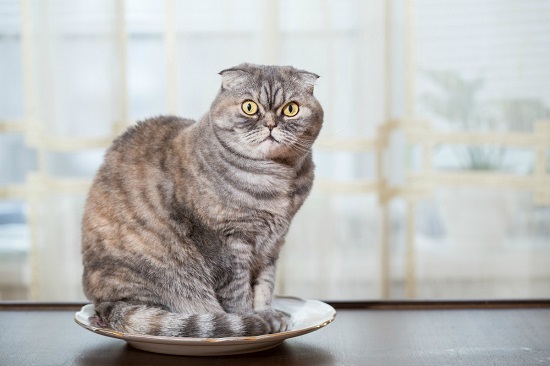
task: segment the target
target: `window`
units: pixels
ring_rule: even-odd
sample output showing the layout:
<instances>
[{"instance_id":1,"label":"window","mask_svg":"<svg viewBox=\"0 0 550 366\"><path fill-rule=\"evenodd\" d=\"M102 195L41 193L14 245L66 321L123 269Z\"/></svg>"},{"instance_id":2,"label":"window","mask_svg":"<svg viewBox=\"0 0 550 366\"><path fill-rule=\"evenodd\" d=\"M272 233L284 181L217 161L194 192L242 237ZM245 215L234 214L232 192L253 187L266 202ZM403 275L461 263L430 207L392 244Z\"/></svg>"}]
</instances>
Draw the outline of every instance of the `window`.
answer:
<instances>
[{"instance_id":1,"label":"window","mask_svg":"<svg viewBox=\"0 0 550 366\"><path fill-rule=\"evenodd\" d=\"M166 112L196 119L206 112L219 87L218 71L245 61L268 64L289 64L321 74L315 91L325 110L325 125L314 150L317 177L313 192L293 222L278 268L278 293L322 299L411 298L523 298L550 296L550 40L550 4L544 0L496 0L491 2L418 0L321 0L209 1L191 2L141 0L137 1L0 0L0 299L81 300L80 220L87 189L113 137L138 120Z\"/></svg>"}]
</instances>

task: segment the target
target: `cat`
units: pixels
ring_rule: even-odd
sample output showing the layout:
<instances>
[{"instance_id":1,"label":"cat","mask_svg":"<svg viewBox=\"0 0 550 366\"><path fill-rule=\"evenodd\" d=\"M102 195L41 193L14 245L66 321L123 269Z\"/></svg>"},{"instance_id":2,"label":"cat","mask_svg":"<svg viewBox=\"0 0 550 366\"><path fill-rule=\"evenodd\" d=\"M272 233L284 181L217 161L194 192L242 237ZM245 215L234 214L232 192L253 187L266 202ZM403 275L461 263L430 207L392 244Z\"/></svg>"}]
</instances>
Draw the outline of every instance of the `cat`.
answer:
<instances>
[{"instance_id":1,"label":"cat","mask_svg":"<svg viewBox=\"0 0 550 366\"><path fill-rule=\"evenodd\" d=\"M216 337L251 336L286 331L290 325L288 316L273 309L272 304L277 258L292 219L310 192L314 177L311 147L319 133L323 122L323 110L313 93L318 75L288 66L264 66L244 63L220 72L221 87L209 111L198 122L173 116L161 116L140 122L115 139L95 177L86 200L82 225L83 284L85 294L93 303L98 314L97 323L125 333L183 337Z\"/></svg>"}]
</instances>

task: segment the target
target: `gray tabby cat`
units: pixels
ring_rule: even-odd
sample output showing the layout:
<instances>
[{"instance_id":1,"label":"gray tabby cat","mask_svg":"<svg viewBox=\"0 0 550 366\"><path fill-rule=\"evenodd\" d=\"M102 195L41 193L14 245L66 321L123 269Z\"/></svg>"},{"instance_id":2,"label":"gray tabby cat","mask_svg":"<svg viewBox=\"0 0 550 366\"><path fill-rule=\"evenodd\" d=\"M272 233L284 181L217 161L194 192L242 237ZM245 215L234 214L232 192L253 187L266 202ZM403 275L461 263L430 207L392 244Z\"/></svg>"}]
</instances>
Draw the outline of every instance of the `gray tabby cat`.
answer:
<instances>
[{"instance_id":1,"label":"gray tabby cat","mask_svg":"<svg viewBox=\"0 0 550 366\"><path fill-rule=\"evenodd\" d=\"M86 296L93 302L100 318L97 322L121 332L168 336L211 337L245 336L284 331L288 326L288 317L272 309L276 262L291 221L311 189L314 169L311 154L311 147L321 128L324 112L312 92L318 75L290 67L243 64L220 72L222 81L221 89L207 114L198 122L171 116L154 118L137 124L115 140L95 178L86 203L82 227L83 283Z\"/></svg>"}]
</instances>

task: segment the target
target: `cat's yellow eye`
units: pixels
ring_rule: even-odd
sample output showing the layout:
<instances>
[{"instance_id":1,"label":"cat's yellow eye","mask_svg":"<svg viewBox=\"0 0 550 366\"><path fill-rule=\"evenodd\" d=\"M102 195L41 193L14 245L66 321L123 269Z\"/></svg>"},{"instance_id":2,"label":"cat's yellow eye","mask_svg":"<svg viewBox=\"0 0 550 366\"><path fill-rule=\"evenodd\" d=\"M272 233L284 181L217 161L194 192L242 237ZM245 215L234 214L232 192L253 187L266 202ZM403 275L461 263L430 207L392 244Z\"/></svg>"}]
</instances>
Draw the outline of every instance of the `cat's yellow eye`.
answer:
<instances>
[{"instance_id":1,"label":"cat's yellow eye","mask_svg":"<svg viewBox=\"0 0 550 366\"><path fill-rule=\"evenodd\" d=\"M299 109L299 107L297 103L295 102L290 102L286 104L283 109L283 114L288 117L292 117L296 115L298 113Z\"/></svg>"},{"instance_id":2,"label":"cat's yellow eye","mask_svg":"<svg viewBox=\"0 0 550 366\"><path fill-rule=\"evenodd\" d=\"M256 103L255 102L250 100L247 100L243 102L241 106L244 113L248 115L253 115L258 111L258 107Z\"/></svg>"}]
</instances>

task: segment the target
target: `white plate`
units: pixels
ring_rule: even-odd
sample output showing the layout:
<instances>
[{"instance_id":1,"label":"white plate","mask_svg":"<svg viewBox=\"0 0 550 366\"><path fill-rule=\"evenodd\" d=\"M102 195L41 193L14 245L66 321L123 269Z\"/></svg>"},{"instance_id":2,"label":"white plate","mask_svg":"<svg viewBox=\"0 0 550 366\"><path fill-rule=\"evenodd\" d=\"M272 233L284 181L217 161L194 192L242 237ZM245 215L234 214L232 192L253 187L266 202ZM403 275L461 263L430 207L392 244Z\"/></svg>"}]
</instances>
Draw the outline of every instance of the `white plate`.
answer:
<instances>
[{"instance_id":1,"label":"white plate","mask_svg":"<svg viewBox=\"0 0 550 366\"><path fill-rule=\"evenodd\" d=\"M96 314L93 304L85 305L80 311L75 314L75 322L86 329L101 335L122 339L132 346L139 349L152 352L178 355L205 356L228 355L260 351L272 348L280 344L286 339L309 333L324 327L333 321L337 313L329 304L316 300L305 300L289 297L275 297L273 304L275 309L285 312L291 316L291 329L283 332L258 336L244 337L206 338L172 337L129 334L119 332L111 329L92 326L89 319Z\"/></svg>"}]
</instances>

